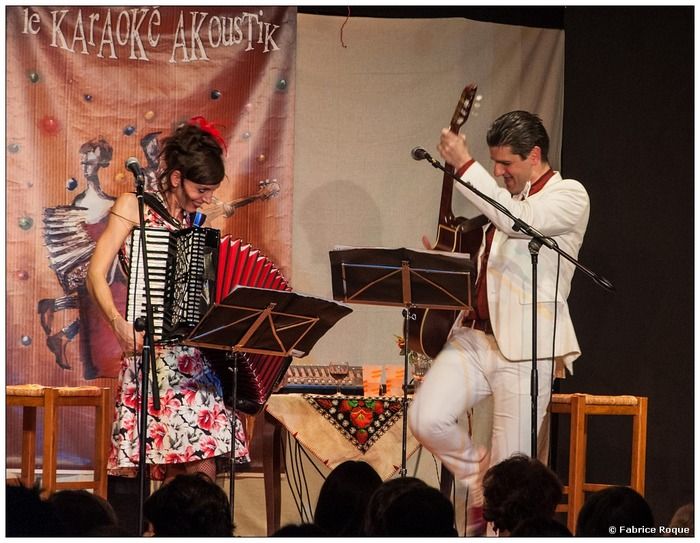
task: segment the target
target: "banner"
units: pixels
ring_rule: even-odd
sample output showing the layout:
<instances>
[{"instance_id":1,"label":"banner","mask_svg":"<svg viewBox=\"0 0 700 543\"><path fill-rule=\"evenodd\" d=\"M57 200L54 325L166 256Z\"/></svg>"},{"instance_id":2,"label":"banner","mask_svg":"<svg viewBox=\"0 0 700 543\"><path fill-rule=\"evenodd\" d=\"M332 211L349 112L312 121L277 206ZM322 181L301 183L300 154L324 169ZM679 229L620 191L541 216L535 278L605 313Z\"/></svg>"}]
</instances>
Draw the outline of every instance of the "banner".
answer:
<instances>
[{"instance_id":1,"label":"banner","mask_svg":"<svg viewBox=\"0 0 700 543\"><path fill-rule=\"evenodd\" d=\"M219 128L226 143L226 178L217 192L219 215L205 224L242 239L260 249L290 281L295 70L296 9L291 7L13 7L7 7L6 148L6 383L66 386L90 384L113 386L121 352L106 323L86 292L85 275L95 243L105 226L110 207L119 194L135 190L133 177L124 165L127 158L137 157L146 174L148 188L154 187L161 141L178 125L200 115ZM80 422L63 427L60 448L64 458L83 464L82 451L90 449L79 435ZM8 459L18 457L19 412L8 412ZM125 304L126 281L116 261L108 278L118 304Z\"/></svg>"}]
</instances>

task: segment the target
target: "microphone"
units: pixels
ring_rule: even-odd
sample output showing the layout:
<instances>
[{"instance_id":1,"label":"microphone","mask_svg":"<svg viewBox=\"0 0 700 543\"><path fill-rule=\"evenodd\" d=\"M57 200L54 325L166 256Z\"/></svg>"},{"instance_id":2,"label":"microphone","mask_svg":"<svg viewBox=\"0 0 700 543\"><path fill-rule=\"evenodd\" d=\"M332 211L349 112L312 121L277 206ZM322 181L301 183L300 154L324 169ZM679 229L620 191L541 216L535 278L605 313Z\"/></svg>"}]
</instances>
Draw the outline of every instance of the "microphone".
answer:
<instances>
[{"instance_id":1,"label":"microphone","mask_svg":"<svg viewBox=\"0 0 700 543\"><path fill-rule=\"evenodd\" d=\"M427 159L427 158L431 156L428 154L426 150L419 146L418 147L414 147L411 151L411 155L413 159L418 161L419 160Z\"/></svg>"},{"instance_id":2,"label":"microphone","mask_svg":"<svg viewBox=\"0 0 700 543\"><path fill-rule=\"evenodd\" d=\"M144 176L140 165L138 161L135 157L129 157L125 162L125 167L137 178Z\"/></svg>"},{"instance_id":3,"label":"microphone","mask_svg":"<svg viewBox=\"0 0 700 543\"><path fill-rule=\"evenodd\" d=\"M145 184L144 175L141 167L138 161L135 157L129 157L125 162L125 167L134 175L136 182L137 194L141 194L143 190Z\"/></svg>"},{"instance_id":4,"label":"microphone","mask_svg":"<svg viewBox=\"0 0 700 543\"><path fill-rule=\"evenodd\" d=\"M436 161L426 150L419 146L411 149L411 155L413 159L418 161L422 160L426 160L432 165L437 168L440 168L440 162Z\"/></svg>"}]
</instances>

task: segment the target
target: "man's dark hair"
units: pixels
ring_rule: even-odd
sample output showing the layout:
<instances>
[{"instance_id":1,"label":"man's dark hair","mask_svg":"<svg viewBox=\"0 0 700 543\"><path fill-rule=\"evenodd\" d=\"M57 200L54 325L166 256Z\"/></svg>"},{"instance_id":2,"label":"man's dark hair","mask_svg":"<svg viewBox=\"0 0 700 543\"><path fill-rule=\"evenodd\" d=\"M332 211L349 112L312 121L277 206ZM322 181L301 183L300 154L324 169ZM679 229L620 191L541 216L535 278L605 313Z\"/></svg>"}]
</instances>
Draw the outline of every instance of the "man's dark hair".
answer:
<instances>
[{"instance_id":1,"label":"man's dark hair","mask_svg":"<svg viewBox=\"0 0 700 543\"><path fill-rule=\"evenodd\" d=\"M493 523L496 530L511 532L522 521L533 518L553 518L556 508L562 497L562 485L555 473L539 461L522 454L516 454L490 468L485 474L483 483L484 503L484 519Z\"/></svg>"},{"instance_id":2,"label":"man's dark hair","mask_svg":"<svg viewBox=\"0 0 700 543\"><path fill-rule=\"evenodd\" d=\"M610 536L610 526L618 527L622 526L639 528L644 527L654 527L655 525L652 511L645 499L637 492L629 487L619 486L613 486L599 491L591 495L584 504L579 514L576 529L576 536Z\"/></svg>"},{"instance_id":3,"label":"man's dark hair","mask_svg":"<svg viewBox=\"0 0 700 543\"><path fill-rule=\"evenodd\" d=\"M233 533L233 528L229 500L225 492L219 486L203 473L179 475L163 485L147 499L144 505L144 516L153 526L155 536L213 536L230 537Z\"/></svg>"},{"instance_id":4,"label":"man's dark hair","mask_svg":"<svg viewBox=\"0 0 700 543\"><path fill-rule=\"evenodd\" d=\"M542 161L548 163L549 137L538 115L523 111L513 111L502 115L493 122L487 134L487 143L489 147L510 146L513 153L525 159L536 145L540 148Z\"/></svg>"}]
</instances>

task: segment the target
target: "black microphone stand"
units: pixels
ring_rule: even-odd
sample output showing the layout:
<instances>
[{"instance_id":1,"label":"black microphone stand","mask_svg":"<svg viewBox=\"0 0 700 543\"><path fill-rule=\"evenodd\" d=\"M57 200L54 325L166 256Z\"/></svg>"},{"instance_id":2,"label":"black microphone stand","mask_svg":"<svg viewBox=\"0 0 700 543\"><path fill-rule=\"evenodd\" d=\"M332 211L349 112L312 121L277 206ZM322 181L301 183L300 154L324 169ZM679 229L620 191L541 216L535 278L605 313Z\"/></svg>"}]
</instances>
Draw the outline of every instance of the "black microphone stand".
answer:
<instances>
[{"instance_id":1,"label":"black microphone stand","mask_svg":"<svg viewBox=\"0 0 700 543\"><path fill-rule=\"evenodd\" d=\"M144 510L146 482L146 448L148 401L148 379L149 369L152 374L153 400L154 410L160 410L160 404L153 334L153 309L151 301L145 222L144 201L144 189L145 181L142 171L135 173L136 183L136 193L138 205L141 258L143 262L143 273L146 307L146 318L139 317L134 323L134 329L145 333L143 348L141 356L141 395L139 429L139 457L138 480L139 487L138 514L138 524L139 530L143 530L144 518Z\"/></svg>"},{"instance_id":2,"label":"black microphone stand","mask_svg":"<svg viewBox=\"0 0 700 543\"><path fill-rule=\"evenodd\" d=\"M537 269L539 249L543 245L558 253L591 278L595 283L609 291L614 291L615 289L611 282L586 267L560 248L552 238L544 236L543 234L512 214L506 207L478 190L470 183L464 181L436 160L422 148L414 148L411 153L412 157L416 160L426 159L433 167L441 170L459 183L467 188L513 221L513 231L519 231L532 238L528 246L531 255L532 271L532 361L531 380L531 458L537 458L537 407L538 385L537 356Z\"/></svg>"}]
</instances>

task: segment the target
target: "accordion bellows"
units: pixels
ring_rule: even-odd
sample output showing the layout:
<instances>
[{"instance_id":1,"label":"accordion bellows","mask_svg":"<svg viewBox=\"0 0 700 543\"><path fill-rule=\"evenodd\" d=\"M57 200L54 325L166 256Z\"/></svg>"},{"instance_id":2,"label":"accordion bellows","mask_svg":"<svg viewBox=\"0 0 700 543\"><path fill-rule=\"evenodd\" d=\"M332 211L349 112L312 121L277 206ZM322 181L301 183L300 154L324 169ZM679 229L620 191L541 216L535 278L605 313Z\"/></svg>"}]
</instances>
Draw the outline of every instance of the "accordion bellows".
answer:
<instances>
[{"instance_id":1,"label":"accordion bellows","mask_svg":"<svg viewBox=\"0 0 700 543\"><path fill-rule=\"evenodd\" d=\"M146 228L146 247L149 257L149 283L154 316L154 336L159 343L171 343L183 340L201 320L213 303L219 303L239 285L276 290L292 290L275 264L250 244L230 236L219 239L219 230L207 228L191 228L173 232L157 228ZM236 353L237 375L236 408L248 414L254 414L260 411L291 362L291 357L286 357L246 353ZM139 317L145 316L145 299L142 263L138 231L133 231L131 239L131 256L127 305L127 320L133 322ZM233 387L233 362L225 351L206 349L205 353L222 383L225 401L230 407Z\"/></svg>"},{"instance_id":2,"label":"accordion bellows","mask_svg":"<svg viewBox=\"0 0 700 543\"><path fill-rule=\"evenodd\" d=\"M216 302L221 302L236 286L246 286L279 290L292 290L277 267L257 249L244 241L226 236L220 242L217 277ZM236 409L249 414L257 414L267 401L274 388L283 378L293 358L268 355L247 353L238 357ZM231 396L233 381L232 361L228 360L219 352L206 352L223 385L225 404L232 406Z\"/></svg>"}]
</instances>

